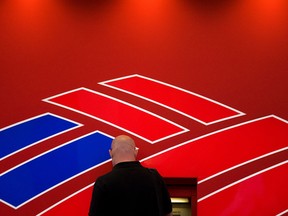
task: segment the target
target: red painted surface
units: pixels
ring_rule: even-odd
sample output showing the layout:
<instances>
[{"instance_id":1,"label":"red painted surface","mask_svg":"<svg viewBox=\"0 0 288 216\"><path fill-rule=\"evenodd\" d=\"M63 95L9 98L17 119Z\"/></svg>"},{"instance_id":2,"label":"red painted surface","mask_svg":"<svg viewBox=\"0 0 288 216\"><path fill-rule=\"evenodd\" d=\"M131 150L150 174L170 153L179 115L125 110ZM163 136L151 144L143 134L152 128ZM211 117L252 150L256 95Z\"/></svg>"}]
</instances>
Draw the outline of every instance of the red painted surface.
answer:
<instances>
[{"instance_id":1,"label":"red painted surface","mask_svg":"<svg viewBox=\"0 0 288 216\"><path fill-rule=\"evenodd\" d=\"M0 129L10 125L43 113L49 112L81 122L84 126L79 129L43 142L1 161L1 171L8 169L56 146L95 130L100 130L112 136L116 136L126 132L120 129L80 114L42 101L43 99L82 87L90 89L130 103L168 119L188 129L187 133L180 134L152 145L145 140L134 137L140 149L139 160L185 142L252 120L272 115L280 117L283 121L273 117L256 123L258 129L254 131L254 124L200 139L145 161L149 165L157 168L165 175L179 175L197 177L202 180L222 170L278 149L287 147L287 114L288 46L288 4L286 0L265 1L261 0L228 1L172 0L127 0L123 1L111 0L107 1L91 0L50 0L34 1L9 0L0 2L0 85L1 95ZM97 83L133 74L138 74L158 80L203 96L239 110L247 115L210 125L205 125L160 106L101 85ZM209 215L213 209L220 215L224 215L239 206L254 215L256 207L260 212L278 214L288 208L287 204L276 201L275 197L283 197L285 187L282 181L287 182L287 166L280 166L238 184L199 202L199 215ZM71 215L87 215L91 189L81 190L92 184L97 177L111 169L111 165L106 164L81 175L50 191L18 209L14 209L4 203L0 203L0 212L6 215L35 215L55 206L44 214L58 215L64 212ZM199 183L199 199L216 190L286 160L285 150ZM156 134L162 127L152 127L148 130ZM248 200L238 199L240 194ZM269 202L269 211L264 212ZM256 189L247 191L245 187Z\"/></svg>"}]
</instances>

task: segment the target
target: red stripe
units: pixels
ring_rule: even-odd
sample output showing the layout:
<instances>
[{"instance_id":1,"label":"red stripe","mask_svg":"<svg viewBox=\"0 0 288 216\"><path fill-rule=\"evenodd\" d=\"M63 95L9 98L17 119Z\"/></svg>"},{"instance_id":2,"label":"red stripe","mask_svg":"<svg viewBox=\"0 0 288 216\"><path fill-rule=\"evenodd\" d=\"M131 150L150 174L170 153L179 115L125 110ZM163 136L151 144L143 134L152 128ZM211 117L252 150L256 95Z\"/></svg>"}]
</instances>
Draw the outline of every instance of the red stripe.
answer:
<instances>
[{"instance_id":1,"label":"red stripe","mask_svg":"<svg viewBox=\"0 0 288 216\"><path fill-rule=\"evenodd\" d=\"M181 177L197 177L199 181L224 170L240 164L247 161L276 150L287 147L288 139L287 132L288 128L288 124L273 117L269 117L230 128L205 136L199 139L195 139L181 145L177 148L171 150L143 162L147 166L152 166L157 168L164 176ZM181 169L176 168L181 166ZM173 164L171 161L173 158Z\"/></svg>"},{"instance_id":2,"label":"red stripe","mask_svg":"<svg viewBox=\"0 0 288 216\"><path fill-rule=\"evenodd\" d=\"M143 98L159 104L200 122L204 124L209 124L223 120L229 118L235 117L244 114L237 111L217 102L191 92L154 80L138 75L126 77L120 79L108 81L100 83L109 87L115 88L121 91L126 91L126 92Z\"/></svg>"},{"instance_id":3,"label":"red stripe","mask_svg":"<svg viewBox=\"0 0 288 216\"><path fill-rule=\"evenodd\" d=\"M198 215L231 215L235 216L250 215L275 215L287 209L287 197L288 191L287 182L288 164L283 165L262 173L237 184L222 191L198 203Z\"/></svg>"},{"instance_id":4,"label":"red stripe","mask_svg":"<svg viewBox=\"0 0 288 216\"><path fill-rule=\"evenodd\" d=\"M154 114L148 112L137 107L119 100L97 92L86 89L77 89L77 90L59 95L46 100L48 102L56 104L94 118L131 133L151 143L159 141L168 137L176 135L188 130ZM151 128L157 128L157 130L151 130Z\"/></svg>"},{"instance_id":5,"label":"red stripe","mask_svg":"<svg viewBox=\"0 0 288 216\"><path fill-rule=\"evenodd\" d=\"M57 206L53 207L42 214L41 215L49 216L68 215L88 215L91 197L92 195L92 186L76 194L65 201L56 205Z\"/></svg>"}]
</instances>

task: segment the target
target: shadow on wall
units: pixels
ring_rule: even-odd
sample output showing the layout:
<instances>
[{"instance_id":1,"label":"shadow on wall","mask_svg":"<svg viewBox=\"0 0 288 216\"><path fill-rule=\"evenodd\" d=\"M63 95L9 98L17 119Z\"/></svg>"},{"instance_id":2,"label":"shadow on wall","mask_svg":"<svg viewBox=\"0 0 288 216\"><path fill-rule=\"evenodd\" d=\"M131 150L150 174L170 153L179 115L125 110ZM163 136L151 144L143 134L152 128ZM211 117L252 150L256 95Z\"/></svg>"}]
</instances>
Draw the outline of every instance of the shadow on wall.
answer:
<instances>
[{"instance_id":1,"label":"shadow on wall","mask_svg":"<svg viewBox=\"0 0 288 216\"><path fill-rule=\"evenodd\" d=\"M62 2L66 5L77 8L77 9L88 10L86 11L93 10L99 10L103 9L108 6L112 4L117 2L119 0L62 0Z\"/></svg>"},{"instance_id":2,"label":"shadow on wall","mask_svg":"<svg viewBox=\"0 0 288 216\"><path fill-rule=\"evenodd\" d=\"M232 5L235 4L238 0L204 0L182 0L184 1L191 4L198 9L206 10L210 10L221 9Z\"/></svg>"},{"instance_id":3,"label":"shadow on wall","mask_svg":"<svg viewBox=\"0 0 288 216\"><path fill-rule=\"evenodd\" d=\"M186 0L165 0L168 1L175 1L179 2L181 1L185 4L187 4L187 7L192 7L197 9L204 10L209 12L228 7L236 3L239 0ZM100 10L108 6L114 4L119 3L124 0L61 0L65 3L63 4L69 5L78 9L89 10L87 11L96 9ZM136 0L139 1L147 1L145 0ZM161 1L159 0L153 0L156 1Z\"/></svg>"}]
</instances>

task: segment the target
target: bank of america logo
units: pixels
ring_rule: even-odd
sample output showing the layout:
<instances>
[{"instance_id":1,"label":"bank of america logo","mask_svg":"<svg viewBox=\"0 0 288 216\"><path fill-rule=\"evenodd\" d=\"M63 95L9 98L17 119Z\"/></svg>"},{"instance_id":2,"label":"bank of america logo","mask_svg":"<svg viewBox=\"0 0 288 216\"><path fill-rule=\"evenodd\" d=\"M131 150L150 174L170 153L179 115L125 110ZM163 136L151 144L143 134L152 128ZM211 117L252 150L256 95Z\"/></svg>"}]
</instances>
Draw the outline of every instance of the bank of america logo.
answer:
<instances>
[{"instance_id":1,"label":"bank of america logo","mask_svg":"<svg viewBox=\"0 0 288 216\"><path fill-rule=\"evenodd\" d=\"M69 119L58 114L47 112L1 129L0 136L1 178L0 182L1 194L1 207L9 208L8 212L19 212L27 206L37 205L37 201L53 191L64 192L69 195L69 188L64 187L66 183L76 178L81 179L89 171L110 161L108 151L112 138L110 130L104 131L96 130L77 137L61 140L68 133L85 127L84 123ZM266 116L216 131L194 139L168 146L164 151L156 154L167 155L189 146L200 146L193 150L199 156L208 160L209 151L213 150L219 156L225 158L225 154L234 154L235 159L229 163L222 160L214 161L213 168L206 169L202 167L203 171L194 171L199 175L198 201L204 205L210 197L215 197L222 193L225 197L225 190L260 175L265 176L270 170L281 170L276 174L280 178L285 177L282 171L283 167L287 169L287 133L287 122L275 115ZM74 112L111 126L141 139L149 145L154 145L189 132L188 128L179 123L124 100L84 87L60 93L45 99L43 101L62 108L66 112ZM244 115L244 113L211 99L164 82L139 75L132 75L102 82L98 84L113 89L123 93L163 108L182 116L190 121L195 122L207 127L214 124ZM239 173L239 168L250 163L255 163L269 157L275 157L272 163L268 163L259 170L248 172ZM225 174L235 172L239 174L225 183L215 183ZM34 153L36 146L49 141L57 138L57 145L39 149ZM263 131L268 131L270 137L278 138L273 140L268 140ZM44 210L40 214L45 214L52 207L43 205ZM241 151L247 151L247 146L250 146L248 154L237 154ZM264 146L257 144L266 138ZM83 180L83 188L87 187L87 180ZM275 211L285 212L282 206ZM153 160L156 156L152 156L144 160ZM250 141L249 145L241 141L247 142L247 135ZM26 156L19 157L24 151ZM238 152L233 152L236 148ZM185 151L182 155L185 157Z\"/></svg>"}]
</instances>

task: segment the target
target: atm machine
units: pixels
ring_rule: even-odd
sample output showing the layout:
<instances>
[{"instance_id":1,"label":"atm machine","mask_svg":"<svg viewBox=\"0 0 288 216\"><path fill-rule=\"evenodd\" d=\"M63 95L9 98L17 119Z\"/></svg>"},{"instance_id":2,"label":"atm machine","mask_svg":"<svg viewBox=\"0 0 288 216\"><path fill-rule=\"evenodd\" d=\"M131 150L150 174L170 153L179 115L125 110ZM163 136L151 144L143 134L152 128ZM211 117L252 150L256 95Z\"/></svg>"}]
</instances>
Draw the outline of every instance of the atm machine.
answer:
<instances>
[{"instance_id":1,"label":"atm machine","mask_svg":"<svg viewBox=\"0 0 288 216\"><path fill-rule=\"evenodd\" d=\"M173 216L196 216L197 214L197 178L164 178L167 187L170 194L172 203L173 211Z\"/></svg>"}]
</instances>

